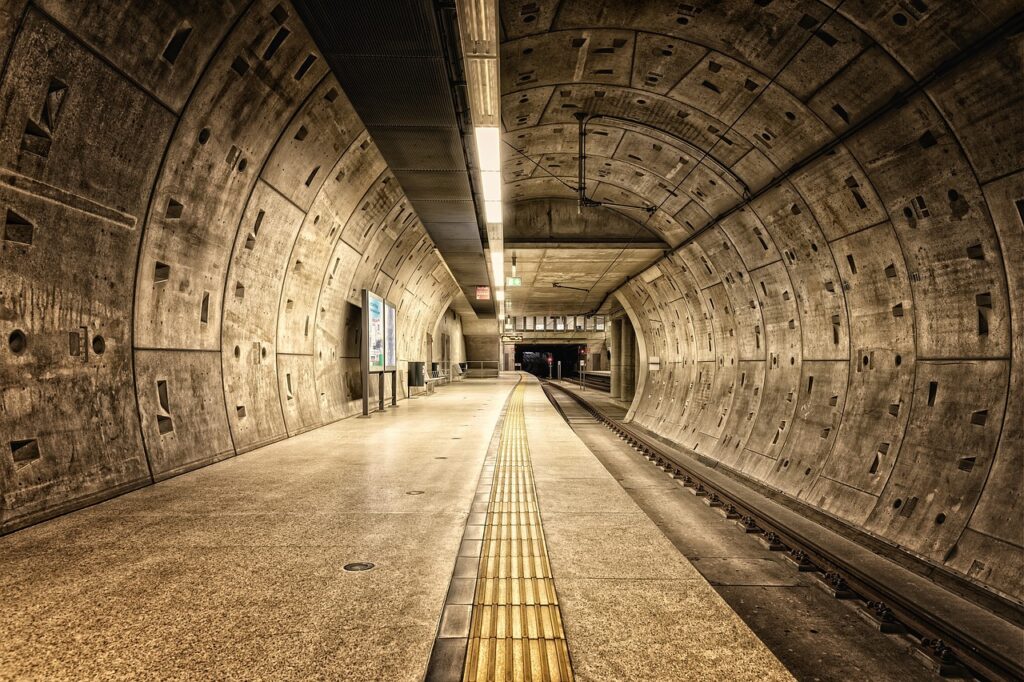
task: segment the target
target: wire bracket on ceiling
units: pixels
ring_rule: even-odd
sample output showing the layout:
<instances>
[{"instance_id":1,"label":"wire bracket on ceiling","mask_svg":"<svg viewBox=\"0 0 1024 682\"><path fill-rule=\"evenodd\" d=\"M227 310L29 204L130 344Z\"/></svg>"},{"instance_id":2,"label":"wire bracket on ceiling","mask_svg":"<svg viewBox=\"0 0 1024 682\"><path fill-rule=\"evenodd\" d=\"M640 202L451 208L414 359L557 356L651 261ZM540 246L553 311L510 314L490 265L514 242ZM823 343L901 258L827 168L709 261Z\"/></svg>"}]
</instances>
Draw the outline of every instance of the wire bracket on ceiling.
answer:
<instances>
[{"instance_id":1,"label":"wire bracket on ceiling","mask_svg":"<svg viewBox=\"0 0 1024 682\"><path fill-rule=\"evenodd\" d=\"M573 290L588 293L590 292L590 289L577 287L566 285L556 282L552 283L552 288L557 288Z\"/></svg>"},{"instance_id":2,"label":"wire bracket on ceiling","mask_svg":"<svg viewBox=\"0 0 1024 682\"><path fill-rule=\"evenodd\" d=\"M579 135L578 140L578 181L577 185L578 199L578 207L580 211L585 208L602 207L636 209L642 210L651 216L656 212L657 207L653 205L637 205L600 201L587 196L586 191L586 127L591 119L602 117L601 113L593 115L583 112L578 112L573 115L578 122Z\"/></svg>"}]
</instances>

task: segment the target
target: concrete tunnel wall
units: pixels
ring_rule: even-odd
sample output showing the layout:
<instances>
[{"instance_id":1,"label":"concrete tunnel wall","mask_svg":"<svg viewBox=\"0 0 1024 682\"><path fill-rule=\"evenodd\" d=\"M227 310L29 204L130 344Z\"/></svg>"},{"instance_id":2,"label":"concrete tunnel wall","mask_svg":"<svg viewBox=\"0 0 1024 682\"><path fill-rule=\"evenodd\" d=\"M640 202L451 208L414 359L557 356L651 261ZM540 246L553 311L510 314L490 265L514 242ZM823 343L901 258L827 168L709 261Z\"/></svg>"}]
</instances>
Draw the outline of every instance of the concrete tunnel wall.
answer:
<instances>
[{"instance_id":1,"label":"concrete tunnel wall","mask_svg":"<svg viewBox=\"0 0 1024 682\"><path fill-rule=\"evenodd\" d=\"M1020 604L1024 594L1022 481L1024 477L1024 265L1024 166L1021 5L1010 0L749 1L678 3L661 0L540 0L502 2L502 90L506 139L522 152L505 160L511 202L572 197L578 166L577 112L605 115L587 125L587 190L596 200L660 207L650 218L638 209L617 208L674 248L617 291L658 370L641 363L632 415L636 422L689 450Z\"/></svg>"},{"instance_id":2,"label":"concrete tunnel wall","mask_svg":"<svg viewBox=\"0 0 1024 682\"><path fill-rule=\"evenodd\" d=\"M425 231L290 4L275 0L235 3L17 1L0 1L0 54L4 60L0 99L0 218L5 219L0 250L0 415L1 530L7 531L337 420L358 410L361 383L358 344L361 288L375 289L399 307L399 361L426 360L426 340L457 291Z\"/></svg>"},{"instance_id":3,"label":"concrete tunnel wall","mask_svg":"<svg viewBox=\"0 0 1024 682\"><path fill-rule=\"evenodd\" d=\"M983 54L724 219L635 278L617 292L660 367L648 369L644 390L633 400L633 420L685 448L1013 600L1024 599L1022 483L1024 479L1024 342L1020 332L1024 321L1024 182L1021 128L1021 35Z\"/></svg>"},{"instance_id":4,"label":"concrete tunnel wall","mask_svg":"<svg viewBox=\"0 0 1024 682\"><path fill-rule=\"evenodd\" d=\"M528 156L546 152L572 178L576 139L571 114L584 103L643 123L643 129L596 125L591 151L597 199L664 204L648 225L673 247L704 231L618 291L644 344L640 356L661 358L657 371L640 362L634 420L681 445L1018 602L1022 601L1023 346L1024 146L1020 139L1021 34L988 45L933 81L926 78L1020 8L1011 2L846 3L792 62L780 58L827 13L816 3L724 2L699 8L674 2L503 2L503 108L509 133ZM423 230L289 3L92 2L0 0L0 216L4 221L0 257L0 423L3 532L352 414L358 394L357 293L364 286L382 291L401 308L401 359L425 358L425 339L456 291ZM518 158L509 200L573 196L553 178L525 174ZM704 164L688 185L673 191L675 169L722 139L720 164ZM566 52L602 42L601 65L580 85ZM848 130L853 134L775 185L769 183L804 155ZM745 200L747 190L757 197L720 221L713 218Z\"/></svg>"}]
</instances>

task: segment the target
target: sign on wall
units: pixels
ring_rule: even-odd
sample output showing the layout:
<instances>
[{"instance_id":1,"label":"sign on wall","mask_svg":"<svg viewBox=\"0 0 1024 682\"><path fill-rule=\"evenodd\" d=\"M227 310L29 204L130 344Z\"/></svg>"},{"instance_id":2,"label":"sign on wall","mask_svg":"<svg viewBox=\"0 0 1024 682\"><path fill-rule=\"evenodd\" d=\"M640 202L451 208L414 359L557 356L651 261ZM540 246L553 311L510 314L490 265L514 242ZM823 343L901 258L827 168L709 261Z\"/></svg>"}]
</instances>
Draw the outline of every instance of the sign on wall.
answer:
<instances>
[{"instance_id":1,"label":"sign on wall","mask_svg":"<svg viewBox=\"0 0 1024 682\"><path fill-rule=\"evenodd\" d=\"M395 371L397 368L397 312L395 307L389 303L385 302L385 371Z\"/></svg>"},{"instance_id":2,"label":"sign on wall","mask_svg":"<svg viewBox=\"0 0 1024 682\"><path fill-rule=\"evenodd\" d=\"M398 389L397 382L397 314L395 307L373 292L362 289L362 332L361 336L362 410L363 416L369 416L370 374L377 374L377 392L378 410L385 410L385 374L391 372L391 406L397 406Z\"/></svg>"},{"instance_id":3,"label":"sign on wall","mask_svg":"<svg viewBox=\"0 0 1024 682\"><path fill-rule=\"evenodd\" d=\"M364 339L365 346L363 350L367 359L367 371L371 373L385 371L385 304L383 298L367 290L364 290L364 328L366 332Z\"/></svg>"}]
</instances>

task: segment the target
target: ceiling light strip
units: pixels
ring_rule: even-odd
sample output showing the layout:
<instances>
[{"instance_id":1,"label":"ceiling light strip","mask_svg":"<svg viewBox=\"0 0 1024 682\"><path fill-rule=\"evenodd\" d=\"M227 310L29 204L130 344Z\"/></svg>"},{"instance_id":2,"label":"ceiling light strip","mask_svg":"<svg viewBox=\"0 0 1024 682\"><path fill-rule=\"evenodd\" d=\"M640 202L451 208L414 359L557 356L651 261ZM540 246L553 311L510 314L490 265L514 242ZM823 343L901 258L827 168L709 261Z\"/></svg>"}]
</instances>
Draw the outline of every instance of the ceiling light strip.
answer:
<instances>
[{"instance_id":1,"label":"ceiling light strip","mask_svg":"<svg viewBox=\"0 0 1024 682\"><path fill-rule=\"evenodd\" d=\"M497 15L497 0L457 0L456 7L458 16L469 99L483 200L483 209L488 240L489 259L497 316L500 320L504 311L504 262L502 225L503 219L502 201L500 96L498 58L499 49Z\"/></svg>"}]
</instances>

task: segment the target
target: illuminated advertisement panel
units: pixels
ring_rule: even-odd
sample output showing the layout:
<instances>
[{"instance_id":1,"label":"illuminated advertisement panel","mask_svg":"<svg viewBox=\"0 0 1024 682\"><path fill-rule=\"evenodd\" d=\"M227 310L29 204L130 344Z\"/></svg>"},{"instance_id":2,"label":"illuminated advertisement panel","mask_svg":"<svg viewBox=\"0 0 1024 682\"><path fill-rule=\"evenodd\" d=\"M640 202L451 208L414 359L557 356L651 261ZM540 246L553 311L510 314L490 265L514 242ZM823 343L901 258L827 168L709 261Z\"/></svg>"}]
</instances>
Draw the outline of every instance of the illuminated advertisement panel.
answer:
<instances>
[{"instance_id":1,"label":"illuminated advertisement panel","mask_svg":"<svg viewBox=\"0 0 1024 682\"><path fill-rule=\"evenodd\" d=\"M384 300L379 296L367 290L364 290L364 327L367 331L364 335L364 352L367 359L367 368L370 373L385 371L385 307Z\"/></svg>"}]
</instances>

